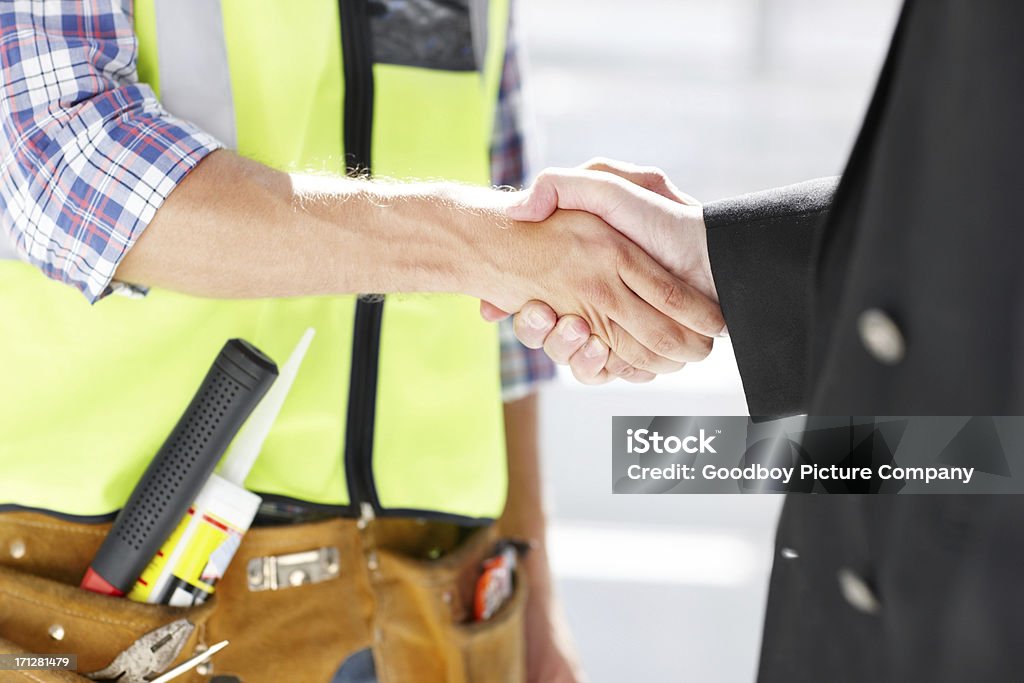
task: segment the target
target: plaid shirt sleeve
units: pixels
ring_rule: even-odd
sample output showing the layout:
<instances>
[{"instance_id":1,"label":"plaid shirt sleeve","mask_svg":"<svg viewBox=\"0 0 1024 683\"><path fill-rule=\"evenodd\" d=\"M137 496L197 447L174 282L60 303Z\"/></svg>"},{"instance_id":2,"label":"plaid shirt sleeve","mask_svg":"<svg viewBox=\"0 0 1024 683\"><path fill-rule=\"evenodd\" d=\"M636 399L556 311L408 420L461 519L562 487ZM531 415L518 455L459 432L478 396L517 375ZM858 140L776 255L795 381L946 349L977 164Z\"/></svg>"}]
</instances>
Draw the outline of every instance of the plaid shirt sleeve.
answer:
<instances>
[{"instance_id":1,"label":"plaid shirt sleeve","mask_svg":"<svg viewBox=\"0 0 1024 683\"><path fill-rule=\"evenodd\" d=\"M19 257L37 266L49 277L78 288L92 303L112 291L111 282L118 265L175 186L205 155L221 146L217 140L185 121L172 117L162 108L150 86L139 83L136 69L137 43L133 29L130 0L15 0L0 2L0 171L0 221Z\"/></svg>"},{"instance_id":2,"label":"plaid shirt sleeve","mask_svg":"<svg viewBox=\"0 0 1024 683\"><path fill-rule=\"evenodd\" d=\"M523 186L525 179L525 154L521 120L520 91L520 74L513 31L510 25L505 61L500 88L491 153L492 181L495 185L518 188ZM500 322L501 363L503 398L507 403L522 398L536 391L539 386L555 376L555 365L542 350L529 349L521 344L514 335L511 318Z\"/></svg>"},{"instance_id":3,"label":"plaid shirt sleeve","mask_svg":"<svg viewBox=\"0 0 1024 683\"><path fill-rule=\"evenodd\" d=\"M49 277L76 287L92 302L110 293L116 268L173 189L199 161L222 144L193 125L167 114L148 85L139 83L136 69L137 47L128 0L16 0L0 3L0 171L0 223L20 257L39 267ZM519 187L524 181L523 147L519 106L519 74L514 41L510 37L500 91L492 153L493 183ZM502 372L505 400L520 398L554 375L554 366L542 352L526 349L515 340L508 322L502 323Z\"/></svg>"}]
</instances>

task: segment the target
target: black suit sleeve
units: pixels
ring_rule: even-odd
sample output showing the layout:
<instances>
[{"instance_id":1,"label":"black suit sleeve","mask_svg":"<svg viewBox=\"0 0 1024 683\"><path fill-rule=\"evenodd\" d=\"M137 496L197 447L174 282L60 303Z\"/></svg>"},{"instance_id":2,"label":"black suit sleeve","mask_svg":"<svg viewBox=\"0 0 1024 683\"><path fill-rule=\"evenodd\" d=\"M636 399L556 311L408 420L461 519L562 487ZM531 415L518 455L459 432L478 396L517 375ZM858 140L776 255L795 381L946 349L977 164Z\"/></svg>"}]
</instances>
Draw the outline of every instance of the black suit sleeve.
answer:
<instances>
[{"instance_id":1,"label":"black suit sleeve","mask_svg":"<svg viewBox=\"0 0 1024 683\"><path fill-rule=\"evenodd\" d=\"M824 224L839 178L828 178L710 203L704 207L712 272L736 355L751 416L775 416L802 412L806 403L809 337L810 290L814 248L817 231Z\"/></svg>"}]
</instances>

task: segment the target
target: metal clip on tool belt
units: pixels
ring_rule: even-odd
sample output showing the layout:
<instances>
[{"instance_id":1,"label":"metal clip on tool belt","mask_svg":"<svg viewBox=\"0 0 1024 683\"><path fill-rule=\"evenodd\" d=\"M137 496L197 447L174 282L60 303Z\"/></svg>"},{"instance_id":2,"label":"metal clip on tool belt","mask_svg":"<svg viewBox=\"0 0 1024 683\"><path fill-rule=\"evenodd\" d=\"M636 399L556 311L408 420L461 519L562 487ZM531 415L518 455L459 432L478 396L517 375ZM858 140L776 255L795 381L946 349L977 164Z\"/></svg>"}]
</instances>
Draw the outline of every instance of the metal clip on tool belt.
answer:
<instances>
[{"instance_id":1,"label":"metal clip on tool belt","mask_svg":"<svg viewBox=\"0 0 1024 683\"><path fill-rule=\"evenodd\" d=\"M250 559L247 566L248 587L250 591L276 590L318 583L338 577L340 569L338 548L331 546L309 551L273 556L258 557Z\"/></svg>"}]
</instances>

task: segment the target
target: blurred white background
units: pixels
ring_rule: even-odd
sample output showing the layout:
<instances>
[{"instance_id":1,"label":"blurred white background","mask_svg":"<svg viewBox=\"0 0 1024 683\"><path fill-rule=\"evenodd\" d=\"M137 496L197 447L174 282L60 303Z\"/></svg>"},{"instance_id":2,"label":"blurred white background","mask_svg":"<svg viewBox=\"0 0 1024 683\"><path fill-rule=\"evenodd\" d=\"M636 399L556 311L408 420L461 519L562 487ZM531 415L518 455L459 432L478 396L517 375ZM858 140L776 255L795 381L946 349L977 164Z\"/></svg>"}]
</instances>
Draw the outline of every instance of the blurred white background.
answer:
<instances>
[{"instance_id":1,"label":"blurred white background","mask_svg":"<svg viewBox=\"0 0 1024 683\"><path fill-rule=\"evenodd\" d=\"M598 154L662 167L684 191L704 201L840 172L857 133L899 9L898 0L633 0L627 3L592 0L519 0L518 29L525 54L524 77L533 170L552 165L576 165ZM569 619L592 681L752 681L755 673L775 524L781 499L767 496L612 496L610 460L611 417L618 414L707 415L746 414L743 392L730 345L720 342L708 361L640 388L620 383L600 388L577 387L568 373L543 395L542 437L546 485L552 516L552 556Z\"/></svg>"}]
</instances>

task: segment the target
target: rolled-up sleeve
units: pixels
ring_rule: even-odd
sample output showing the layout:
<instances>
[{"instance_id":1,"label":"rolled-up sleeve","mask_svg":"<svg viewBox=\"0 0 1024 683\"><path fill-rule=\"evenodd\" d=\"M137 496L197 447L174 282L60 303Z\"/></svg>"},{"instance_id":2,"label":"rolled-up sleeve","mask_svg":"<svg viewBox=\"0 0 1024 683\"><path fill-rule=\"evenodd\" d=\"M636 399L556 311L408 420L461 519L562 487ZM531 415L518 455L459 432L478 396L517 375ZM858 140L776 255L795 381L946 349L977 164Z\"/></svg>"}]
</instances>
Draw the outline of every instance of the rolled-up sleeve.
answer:
<instances>
[{"instance_id":1,"label":"rolled-up sleeve","mask_svg":"<svg viewBox=\"0 0 1024 683\"><path fill-rule=\"evenodd\" d=\"M93 302L110 292L115 270L173 189L206 155L222 145L196 126L167 114L148 85L139 83L136 66L137 42L133 29L130 0L65 1L61 0L16 0L0 3L0 171L0 221L18 256L40 268L47 276L75 287Z\"/></svg>"}]
</instances>

